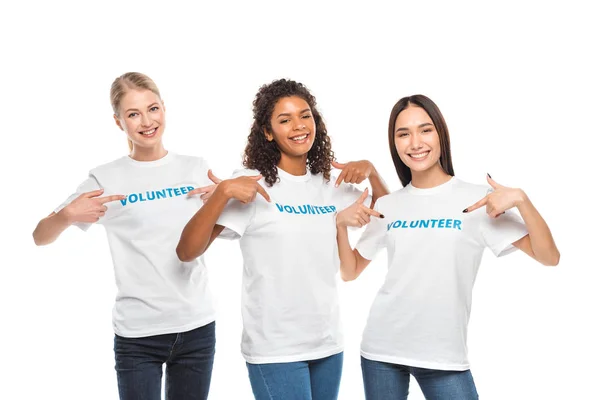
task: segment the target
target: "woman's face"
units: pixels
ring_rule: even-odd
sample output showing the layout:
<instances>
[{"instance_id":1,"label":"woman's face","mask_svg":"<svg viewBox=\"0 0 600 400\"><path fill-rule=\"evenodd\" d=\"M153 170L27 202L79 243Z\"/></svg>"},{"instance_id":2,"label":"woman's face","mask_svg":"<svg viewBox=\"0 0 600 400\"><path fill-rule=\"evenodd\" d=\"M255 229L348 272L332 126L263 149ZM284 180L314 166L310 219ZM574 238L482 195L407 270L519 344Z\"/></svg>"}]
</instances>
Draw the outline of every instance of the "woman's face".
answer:
<instances>
[{"instance_id":1,"label":"woman's face","mask_svg":"<svg viewBox=\"0 0 600 400\"><path fill-rule=\"evenodd\" d=\"M402 162L413 172L420 172L428 170L437 165L440 158L441 151L439 137L433 122L425 110L420 107L411 105L398 114L396 119L394 131L394 137L396 150Z\"/></svg>"},{"instance_id":2,"label":"woman's face","mask_svg":"<svg viewBox=\"0 0 600 400\"><path fill-rule=\"evenodd\" d=\"M283 156L287 156L293 158L306 156L314 142L316 130L315 122L310 107L306 101L300 97L296 96L280 98L275 105L270 121L271 125L271 132L264 131L268 141L274 140L278 146Z\"/></svg>"},{"instance_id":3,"label":"woman's face","mask_svg":"<svg viewBox=\"0 0 600 400\"><path fill-rule=\"evenodd\" d=\"M163 133L165 126L165 109L162 101L156 94L149 90L143 89L139 90L133 89L127 92L121 100L118 118L115 114L115 119L118 126L124 131L135 146L146 148L151 148L161 143Z\"/></svg>"}]
</instances>

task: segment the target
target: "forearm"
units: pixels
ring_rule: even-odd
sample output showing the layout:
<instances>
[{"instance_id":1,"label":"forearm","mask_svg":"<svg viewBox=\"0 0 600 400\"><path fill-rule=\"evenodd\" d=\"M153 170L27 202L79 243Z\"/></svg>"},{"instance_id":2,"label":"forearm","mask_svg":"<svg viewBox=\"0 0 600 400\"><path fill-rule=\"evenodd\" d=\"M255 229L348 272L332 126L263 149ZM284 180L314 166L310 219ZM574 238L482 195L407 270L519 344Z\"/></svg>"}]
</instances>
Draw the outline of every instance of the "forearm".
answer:
<instances>
[{"instance_id":1,"label":"forearm","mask_svg":"<svg viewBox=\"0 0 600 400\"><path fill-rule=\"evenodd\" d=\"M373 172L369 176L369 181L372 191L372 202L371 207L375 204L376 200L385 195L389 194L389 190L383 179L379 174L373 166Z\"/></svg>"},{"instance_id":2,"label":"forearm","mask_svg":"<svg viewBox=\"0 0 600 400\"><path fill-rule=\"evenodd\" d=\"M337 224L337 238L338 250L340 261L340 272L342 280L349 281L356 279L356 268L357 264L354 252L350 245L347 227Z\"/></svg>"},{"instance_id":3,"label":"forearm","mask_svg":"<svg viewBox=\"0 0 600 400\"><path fill-rule=\"evenodd\" d=\"M220 184L205 204L196 213L186 225L181 235L176 251L178 258L182 261L191 261L200 256L207 250L211 242L213 230L218 219L226 205L229 199L224 190L224 186Z\"/></svg>"},{"instance_id":4,"label":"forearm","mask_svg":"<svg viewBox=\"0 0 600 400\"><path fill-rule=\"evenodd\" d=\"M549 228L545 221L525 193L521 191L522 197L517 207L524 221L528 231L532 250L535 259L545 265L557 265L560 259L560 255Z\"/></svg>"},{"instance_id":5,"label":"forearm","mask_svg":"<svg viewBox=\"0 0 600 400\"><path fill-rule=\"evenodd\" d=\"M40 246L49 244L55 241L65 229L69 227L72 224L62 210L57 213L52 213L40 221L33 232L33 238L36 245Z\"/></svg>"}]
</instances>

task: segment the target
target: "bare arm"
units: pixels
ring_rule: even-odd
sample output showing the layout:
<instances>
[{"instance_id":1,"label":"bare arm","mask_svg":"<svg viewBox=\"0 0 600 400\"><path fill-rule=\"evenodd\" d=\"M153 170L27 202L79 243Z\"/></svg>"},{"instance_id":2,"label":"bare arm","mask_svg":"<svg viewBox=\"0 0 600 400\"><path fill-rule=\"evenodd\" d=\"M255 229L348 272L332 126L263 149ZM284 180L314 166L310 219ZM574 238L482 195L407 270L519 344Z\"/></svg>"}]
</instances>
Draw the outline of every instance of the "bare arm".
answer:
<instances>
[{"instance_id":1,"label":"bare arm","mask_svg":"<svg viewBox=\"0 0 600 400\"><path fill-rule=\"evenodd\" d=\"M560 255L549 228L545 221L539 213L523 190L504 186L497 183L488 175L487 181L492 187L495 190L462 212L470 212L481 207L486 206L486 212L490 217L495 218L511 208L516 207L520 213L525 223L529 234L513 243L513 245L544 265L551 266L556 266L560 260Z\"/></svg>"},{"instance_id":2,"label":"bare arm","mask_svg":"<svg viewBox=\"0 0 600 400\"><path fill-rule=\"evenodd\" d=\"M57 213L52 213L40 221L34 231L33 236L35 244L39 246L49 244L55 241L65 229L76 222L91 223L97 222L105 213L107 209L105 204L112 201L122 200L125 197L121 195L114 195L102 197L98 197L103 193L103 189L93 190L80 195L69 204Z\"/></svg>"},{"instance_id":3,"label":"bare arm","mask_svg":"<svg viewBox=\"0 0 600 400\"><path fill-rule=\"evenodd\" d=\"M366 207L363 203L368 197L368 189L365 189L361 196L350 206L339 212L336 216L337 239L340 262L340 270L341 278L345 281L350 281L356 279L369 264L370 260L363 258L358 251L350 247L347 226L361 227L369 223L371 217L384 218L380 213L370 208Z\"/></svg>"},{"instance_id":4,"label":"bare arm","mask_svg":"<svg viewBox=\"0 0 600 400\"><path fill-rule=\"evenodd\" d=\"M202 255L208 248L212 242L222 231L225 227L215 224L230 198L225 192L226 185L219 184L212 195L185 226L176 249L177 256L182 261L189 262Z\"/></svg>"},{"instance_id":5,"label":"bare arm","mask_svg":"<svg viewBox=\"0 0 600 400\"><path fill-rule=\"evenodd\" d=\"M362 257L360 253L355 249L353 250L350 245L349 240L347 226L337 223L337 236L338 250L340 261L340 273L342 280L347 281L355 280L364 270L368 266L371 261Z\"/></svg>"},{"instance_id":6,"label":"bare arm","mask_svg":"<svg viewBox=\"0 0 600 400\"><path fill-rule=\"evenodd\" d=\"M371 209L375 204L375 203L379 198L389 194L389 190L383 179L379 174L372 163L372 170L368 177L369 181L372 191L372 196Z\"/></svg>"},{"instance_id":7,"label":"bare arm","mask_svg":"<svg viewBox=\"0 0 600 400\"><path fill-rule=\"evenodd\" d=\"M230 199L235 199L245 204L254 201L257 193L261 195L268 201L271 199L262 186L256 182L262 178L261 174L256 176L243 176L233 179L225 180L220 182L212 194L204 204L186 225L180 238L176 251L178 258L182 261L190 261L202 255L209 247L212 242L222 231L225 227L215 224Z\"/></svg>"},{"instance_id":8,"label":"bare arm","mask_svg":"<svg viewBox=\"0 0 600 400\"><path fill-rule=\"evenodd\" d=\"M36 245L41 246L53 243L60 235L63 231L72 224L66 216L63 209L57 213L52 212L51 214L41 220L40 220L33 233L33 238Z\"/></svg>"},{"instance_id":9,"label":"bare arm","mask_svg":"<svg viewBox=\"0 0 600 400\"><path fill-rule=\"evenodd\" d=\"M534 206L526 194L521 190L519 190L521 195L517 207L526 225L529 234L512 244L542 264L548 266L554 266L558 265L560 258L560 253L555 243L550 230L548 226L543 218Z\"/></svg>"}]
</instances>

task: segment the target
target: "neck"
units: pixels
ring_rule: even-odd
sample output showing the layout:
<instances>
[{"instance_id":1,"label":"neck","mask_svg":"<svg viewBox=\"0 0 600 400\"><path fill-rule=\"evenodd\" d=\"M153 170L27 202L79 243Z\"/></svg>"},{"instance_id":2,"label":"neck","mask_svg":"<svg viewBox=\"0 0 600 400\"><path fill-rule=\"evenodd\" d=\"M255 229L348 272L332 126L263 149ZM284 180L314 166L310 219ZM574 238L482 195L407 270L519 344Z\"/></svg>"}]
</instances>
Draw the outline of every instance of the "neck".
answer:
<instances>
[{"instance_id":1,"label":"neck","mask_svg":"<svg viewBox=\"0 0 600 400\"><path fill-rule=\"evenodd\" d=\"M149 148L144 148L134 145L133 149L130 154L129 157L137 161L155 161L160 159L166 156L167 152L164 148L162 142L153 147Z\"/></svg>"},{"instance_id":2,"label":"neck","mask_svg":"<svg viewBox=\"0 0 600 400\"><path fill-rule=\"evenodd\" d=\"M292 175L297 176L301 176L306 174L307 168L306 164L307 162L307 154L300 156L295 157L291 157L283 153L282 152L281 158L277 166L284 171Z\"/></svg>"},{"instance_id":3,"label":"neck","mask_svg":"<svg viewBox=\"0 0 600 400\"><path fill-rule=\"evenodd\" d=\"M411 182L414 187L423 189L435 187L447 182L451 179L451 176L446 173L442 168L439 163L438 163L433 166L427 170L423 171L411 171L412 179L411 177Z\"/></svg>"}]
</instances>

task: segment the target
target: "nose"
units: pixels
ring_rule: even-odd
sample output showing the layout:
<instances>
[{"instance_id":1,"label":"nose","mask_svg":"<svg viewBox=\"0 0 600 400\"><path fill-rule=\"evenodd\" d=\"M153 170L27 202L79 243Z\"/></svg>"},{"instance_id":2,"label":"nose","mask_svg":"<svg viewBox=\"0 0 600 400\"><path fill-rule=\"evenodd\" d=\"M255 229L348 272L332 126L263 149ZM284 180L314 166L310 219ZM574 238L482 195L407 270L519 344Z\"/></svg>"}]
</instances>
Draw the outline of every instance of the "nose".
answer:
<instances>
[{"instance_id":1,"label":"nose","mask_svg":"<svg viewBox=\"0 0 600 400\"><path fill-rule=\"evenodd\" d=\"M141 122L142 126L147 127L151 125L151 122L149 116L145 113L141 113Z\"/></svg>"},{"instance_id":2,"label":"nose","mask_svg":"<svg viewBox=\"0 0 600 400\"><path fill-rule=\"evenodd\" d=\"M297 130L302 130L306 128L306 126L303 120L299 118L295 118L294 121L294 129Z\"/></svg>"},{"instance_id":3,"label":"nose","mask_svg":"<svg viewBox=\"0 0 600 400\"><path fill-rule=\"evenodd\" d=\"M411 149L419 149L422 147L421 136L417 134L415 135L411 135L410 140L410 145Z\"/></svg>"}]
</instances>

